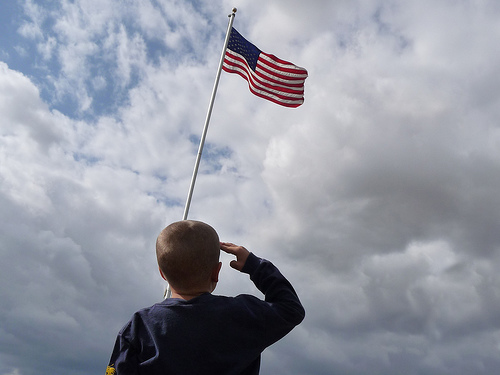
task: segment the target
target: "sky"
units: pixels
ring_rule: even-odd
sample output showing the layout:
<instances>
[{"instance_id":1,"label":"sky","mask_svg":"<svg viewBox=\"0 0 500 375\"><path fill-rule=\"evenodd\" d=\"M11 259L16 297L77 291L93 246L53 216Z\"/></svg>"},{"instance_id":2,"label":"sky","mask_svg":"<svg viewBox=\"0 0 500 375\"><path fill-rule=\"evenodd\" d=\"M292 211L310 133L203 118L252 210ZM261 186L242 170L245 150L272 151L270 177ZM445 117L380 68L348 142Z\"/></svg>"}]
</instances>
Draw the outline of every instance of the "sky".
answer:
<instances>
[{"instance_id":1,"label":"sky","mask_svg":"<svg viewBox=\"0 0 500 375\"><path fill-rule=\"evenodd\" d=\"M495 0L315 0L242 0L190 1L168 0L4 0L0 4L0 375L76 375L104 373L118 331L136 310L162 300L165 285L158 272L153 246L162 227L181 219L231 9L238 7L233 27L262 50L308 69L304 105L292 110L251 95L243 78L222 72L189 216L213 225L223 241L234 242L275 263L293 284L307 312L303 323L263 353L261 374L368 374L496 374L500 365L500 58L500 3ZM259 293L246 276L229 268L230 256L222 254L223 268L215 294Z\"/></svg>"}]
</instances>

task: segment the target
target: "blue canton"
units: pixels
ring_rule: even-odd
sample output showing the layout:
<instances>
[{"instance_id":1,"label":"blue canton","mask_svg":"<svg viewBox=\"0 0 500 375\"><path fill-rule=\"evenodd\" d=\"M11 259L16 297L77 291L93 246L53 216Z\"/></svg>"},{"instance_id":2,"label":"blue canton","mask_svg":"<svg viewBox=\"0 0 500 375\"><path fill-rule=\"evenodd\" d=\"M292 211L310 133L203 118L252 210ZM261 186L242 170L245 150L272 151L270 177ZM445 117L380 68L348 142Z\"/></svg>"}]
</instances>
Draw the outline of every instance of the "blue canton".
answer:
<instances>
[{"instance_id":1,"label":"blue canton","mask_svg":"<svg viewBox=\"0 0 500 375\"><path fill-rule=\"evenodd\" d=\"M228 44L228 49L243 56L246 60L250 68L255 71L258 59L261 52L256 46L246 40L236 29L232 28L230 38Z\"/></svg>"}]
</instances>

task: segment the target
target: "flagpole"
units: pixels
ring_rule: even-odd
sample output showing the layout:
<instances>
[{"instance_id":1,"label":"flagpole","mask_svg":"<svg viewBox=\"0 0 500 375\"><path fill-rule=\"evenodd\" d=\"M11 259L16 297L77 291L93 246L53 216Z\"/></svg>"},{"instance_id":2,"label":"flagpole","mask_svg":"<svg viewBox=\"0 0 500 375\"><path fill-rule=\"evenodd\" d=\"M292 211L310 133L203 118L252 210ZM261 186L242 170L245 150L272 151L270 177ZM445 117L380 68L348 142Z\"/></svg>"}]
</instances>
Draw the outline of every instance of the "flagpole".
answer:
<instances>
[{"instance_id":1,"label":"flagpole","mask_svg":"<svg viewBox=\"0 0 500 375\"><path fill-rule=\"evenodd\" d=\"M233 7L232 13L228 15L229 21L225 39L224 46L222 52L216 77L213 88L209 106L207 113L202 135L200 142L197 156L192 177L189 191L185 206L183 217L183 221L187 219L195 184L200 162L203 149L209 124L214 103L222 68L225 54L227 47L229 39L232 26L237 9Z\"/></svg>"},{"instance_id":2,"label":"flagpole","mask_svg":"<svg viewBox=\"0 0 500 375\"><path fill-rule=\"evenodd\" d=\"M228 15L229 21L223 48L214 84L208 109L202 134L199 146L196 160L186 203L182 220L187 220L189 210L191 202L199 166L209 124L219 82L223 64L225 54L229 40L232 26L237 8L233 8L231 14ZM170 298L172 293L169 285L168 284L164 294L164 298Z\"/></svg>"}]
</instances>

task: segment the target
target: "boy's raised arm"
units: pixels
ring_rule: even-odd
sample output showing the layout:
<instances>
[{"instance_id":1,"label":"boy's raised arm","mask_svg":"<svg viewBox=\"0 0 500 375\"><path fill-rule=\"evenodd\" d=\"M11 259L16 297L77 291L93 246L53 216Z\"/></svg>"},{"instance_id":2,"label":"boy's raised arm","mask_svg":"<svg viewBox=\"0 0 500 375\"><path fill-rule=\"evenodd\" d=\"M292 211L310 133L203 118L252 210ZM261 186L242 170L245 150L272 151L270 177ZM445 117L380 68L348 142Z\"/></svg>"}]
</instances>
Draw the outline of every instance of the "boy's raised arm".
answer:
<instances>
[{"instance_id":1,"label":"boy's raised arm","mask_svg":"<svg viewBox=\"0 0 500 375\"><path fill-rule=\"evenodd\" d=\"M291 323L290 329L303 320L305 313L304 309L294 289L290 283L270 261L258 257L248 251L245 247L236 245L231 243L221 242L221 250L236 256L236 260L230 262L231 267L239 271L249 274L256 287L264 294L266 302L270 304L269 307L277 312L283 318Z\"/></svg>"}]
</instances>

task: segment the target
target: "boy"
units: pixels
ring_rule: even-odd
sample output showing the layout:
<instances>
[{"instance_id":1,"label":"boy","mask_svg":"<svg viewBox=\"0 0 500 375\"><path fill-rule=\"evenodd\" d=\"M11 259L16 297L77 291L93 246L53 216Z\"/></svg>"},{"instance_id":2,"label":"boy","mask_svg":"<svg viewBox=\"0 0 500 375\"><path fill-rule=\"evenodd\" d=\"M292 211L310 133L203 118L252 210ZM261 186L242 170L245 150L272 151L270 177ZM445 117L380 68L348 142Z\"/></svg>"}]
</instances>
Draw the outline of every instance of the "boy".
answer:
<instances>
[{"instance_id":1,"label":"boy","mask_svg":"<svg viewBox=\"0 0 500 375\"><path fill-rule=\"evenodd\" d=\"M292 286L271 262L257 257L242 246L220 242L216 231L204 222L185 220L168 225L157 238L156 252L161 276L169 283L172 293L172 297L143 310L138 311L119 333L106 374L176 374L217 374L259 374L261 353L265 348L282 338L303 320L305 312ZM237 257L229 263L231 267L249 275L256 286L265 296L265 301L249 295L230 297L211 295L218 281L219 272L222 264L219 260L220 249Z\"/></svg>"}]
</instances>

